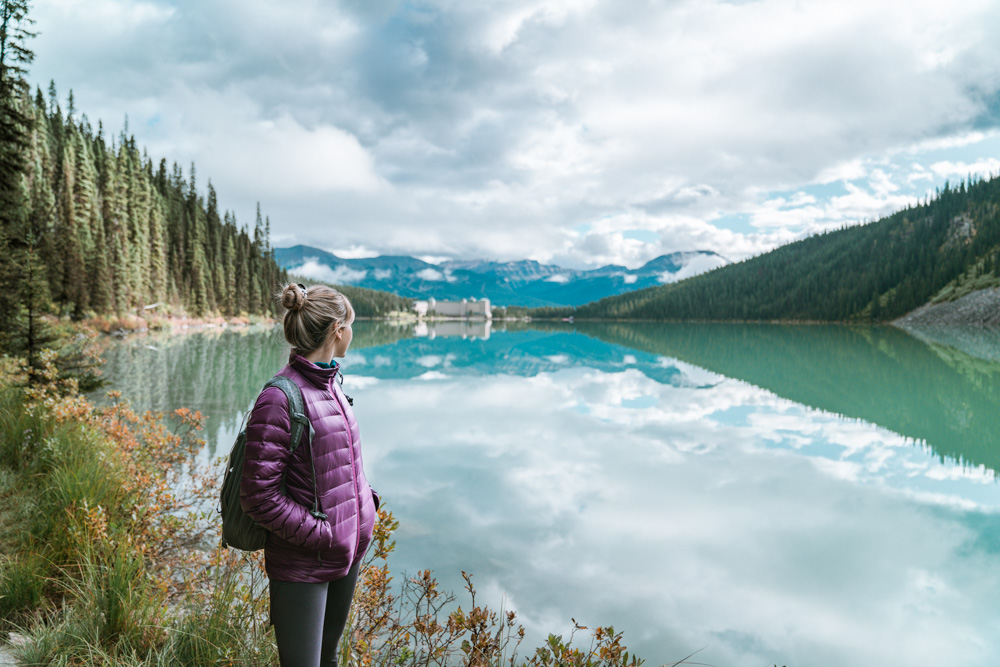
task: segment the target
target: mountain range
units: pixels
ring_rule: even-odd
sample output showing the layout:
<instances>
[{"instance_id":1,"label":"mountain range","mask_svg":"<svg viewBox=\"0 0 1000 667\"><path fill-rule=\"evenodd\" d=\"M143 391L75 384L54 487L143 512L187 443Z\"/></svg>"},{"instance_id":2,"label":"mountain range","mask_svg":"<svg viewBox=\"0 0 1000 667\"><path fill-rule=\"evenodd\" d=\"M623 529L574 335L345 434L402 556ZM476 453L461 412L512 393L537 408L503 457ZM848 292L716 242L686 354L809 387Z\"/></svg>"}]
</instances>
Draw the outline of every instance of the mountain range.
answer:
<instances>
[{"instance_id":1,"label":"mountain range","mask_svg":"<svg viewBox=\"0 0 1000 667\"><path fill-rule=\"evenodd\" d=\"M529 260L502 262L483 260L451 260L435 264L408 256L382 256L367 258L344 258L314 247L299 245L273 249L276 262L290 273L342 285L351 285L393 293L408 298L450 300L487 297L493 305L534 307L553 306L576 306L643 288L674 282L731 263L712 251L677 252L657 257L636 270L615 264L589 270L570 269Z\"/></svg>"}]
</instances>

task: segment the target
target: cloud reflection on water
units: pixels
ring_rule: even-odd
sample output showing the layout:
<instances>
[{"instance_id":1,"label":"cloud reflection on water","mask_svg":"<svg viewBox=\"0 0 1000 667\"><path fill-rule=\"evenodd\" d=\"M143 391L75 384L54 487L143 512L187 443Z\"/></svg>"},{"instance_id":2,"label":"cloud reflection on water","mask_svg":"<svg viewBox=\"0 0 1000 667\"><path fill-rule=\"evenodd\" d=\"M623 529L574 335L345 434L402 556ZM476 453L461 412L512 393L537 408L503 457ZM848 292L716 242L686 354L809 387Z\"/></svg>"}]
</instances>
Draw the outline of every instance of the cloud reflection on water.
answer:
<instances>
[{"instance_id":1,"label":"cloud reflection on water","mask_svg":"<svg viewBox=\"0 0 1000 667\"><path fill-rule=\"evenodd\" d=\"M355 391L369 475L401 520L396 566L411 571L432 564L445 584L460 591L459 570L474 571L481 590L516 610L537 643L541 632L570 630L570 615L585 624L613 623L651 664L666 662L705 646L698 659L714 664L904 665L927 664L986 665L997 652L998 554L979 548L980 530L1000 528L995 512L1000 496L989 472L943 464L910 440L869 424L804 407L752 386L667 360L678 372L667 385L631 368L616 372L577 367L525 376L423 375L421 384L389 379Z\"/></svg>"},{"instance_id":2,"label":"cloud reflection on water","mask_svg":"<svg viewBox=\"0 0 1000 667\"><path fill-rule=\"evenodd\" d=\"M1000 561L1000 493L992 471L1000 422L1000 367L993 361L926 344L894 330L822 327L588 325L586 336L567 327L496 333L486 340L403 339L373 323L356 324L357 346L345 360L347 392L356 398L369 476L401 520L394 572L432 567L447 588L461 591L460 570L475 572L477 586L490 602L516 608L531 634L528 649L547 631L569 633L571 615L584 624L612 623L650 664L660 664L706 646L698 660L716 665L992 665L1000 651L1000 615L995 609ZM109 375L139 409L189 407L209 415L210 444L206 457L223 453L260 385L283 363L288 351L270 333L250 331L156 338L155 352L137 340L109 343Z\"/></svg>"}]
</instances>

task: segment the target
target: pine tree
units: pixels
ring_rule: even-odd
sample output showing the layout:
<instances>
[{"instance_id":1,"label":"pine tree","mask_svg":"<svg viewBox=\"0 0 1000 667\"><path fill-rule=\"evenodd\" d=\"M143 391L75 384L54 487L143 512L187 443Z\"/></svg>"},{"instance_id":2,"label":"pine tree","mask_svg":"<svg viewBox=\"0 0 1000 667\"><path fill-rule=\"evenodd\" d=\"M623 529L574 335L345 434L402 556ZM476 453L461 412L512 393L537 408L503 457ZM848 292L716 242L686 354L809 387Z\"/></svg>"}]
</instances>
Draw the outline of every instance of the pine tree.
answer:
<instances>
[{"instance_id":1,"label":"pine tree","mask_svg":"<svg viewBox=\"0 0 1000 667\"><path fill-rule=\"evenodd\" d=\"M153 302L161 302L167 299L168 270L167 263L167 245L165 237L164 205L163 200L158 191L154 188L151 193L151 198L155 201L150 208L149 225L149 239L150 243L149 256L149 272L150 288L149 299Z\"/></svg>"},{"instance_id":2,"label":"pine tree","mask_svg":"<svg viewBox=\"0 0 1000 667\"><path fill-rule=\"evenodd\" d=\"M122 170L121 153L112 145L109 157L104 161L101 176L104 194L102 215L104 224L104 240L107 250L106 256L110 282L111 307L114 313L120 315L128 309L129 297L127 229L127 195Z\"/></svg>"},{"instance_id":3,"label":"pine tree","mask_svg":"<svg viewBox=\"0 0 1000 667\"><path fill-rule=\"evenodd\" d=\"M138 153L130 141L129 147L123 146L121 150L124 155L123 162L127 200L128 250L128 275L130 298L130 306L144 305L148 302L150 291L150 244L149 237L151 196L150 186L146 183Z\"/></svg>"},{"instance_id":4,"label":"pine tree","mask_svg":"<svg viewBox=\"0 0 1000 667\"><path fill-rule=\"evenodd\" d=\"M33 225L29 225L25 240L24 252L20 254L16 262L17 269L23 278L22 282L19 326L15 329L11 349L18 354L23 353L27 357L29 371L28 376L29 382L34 383L41 377L43 366L40 356L41 351L55 341L56 337L42 317L49 307L49 296L45 274L45 268L38 255Z\"/></svg>"},{"instance_id":5,"label":"pine tree","mask_svg":"<svg viewBox=\"0 0 1000 667\"><path fill-rule=\"evenodd\" d=\"M235 283L238 287L236 290L235 310L238 315L248 314L250 310L249 290L243 287L248 286L250 274L249 270L247 257L249 249L248 237L244 229L238 236L235 243L236 247L235 261L236 269L236 276Z\"/></svg>"},{"instance_id":6,"label":"pine tree","mask_svg":"<svg viewBox=\"0 0 1000 667\"><path fill-rule=\"evenodd\" d=\"M75 167L78 161L75 154L75 143L69 143L65 149L62 164L61 174L59 227L58 236L62 258L62 283L59 290L65 308L69 309L76 319L82 317L87 279L84 255L88 233L85 221L76 210L77 194Z\"/></svg>"},{"instance_id":7,"label":"pine tree","mask_svg":"<svg viewBox=\"0 0 1000 667\"><path fill-rule=\"evenodd\" d=\"M96 274L94 262L96 226L101 223L99 215L96 186L96 174L89 145L80 129L73 132L73 155L75 162L72 197L73 201L74 226L76 228L80 254L84 264L84 272L87 277L80 286L79 299L74 305L74 318L80 319L92 308L91 295Z\"/></svg>"},{"instance_id":8,"label":"pine tree","mask_svg":"<svg viewBox=\"0 0 1000 667\"><path fill-rule=\"evenodd\" d=\"M33 59L33 54L26 46L27 40L35 35L29 29L33 22L28 16L29 6L27 0L0 0L0 256L6 260L0 264L0 349L8 347L8 338L16 323L21 295L21 280L17 266L19 259L24 259L27 251L27 205L23 183L31 119L25 111L29 90L24 78L27 66Z\"/></svg>"},{"instance_id":9,"label":"pine tree","mask_svg":"<svg viewBox=\"0 0 1000 667\"><path fill-rule=\"evenodd\" d=\"M208 238L208 263L210 272L211 290L213 296L214 308L228 312L226 289L226 262L223 255L225 229L219 215L217 194L210 180L208 185L207 212L206 210Z\"/></svg>"},{"instance_id":10,"label":"pine tree","mask_svg":"<svg viewBox=\"0 0 1000 667\"><path fill-rule=\"evenodd\" d=\"M227 238L224 256L225 272L225 313L229 316L234 316L239 314L239 310L236 303L236 288L237 284L236 265L236 253L233 234L227 232Z\"/></svg>"}]
</instances>

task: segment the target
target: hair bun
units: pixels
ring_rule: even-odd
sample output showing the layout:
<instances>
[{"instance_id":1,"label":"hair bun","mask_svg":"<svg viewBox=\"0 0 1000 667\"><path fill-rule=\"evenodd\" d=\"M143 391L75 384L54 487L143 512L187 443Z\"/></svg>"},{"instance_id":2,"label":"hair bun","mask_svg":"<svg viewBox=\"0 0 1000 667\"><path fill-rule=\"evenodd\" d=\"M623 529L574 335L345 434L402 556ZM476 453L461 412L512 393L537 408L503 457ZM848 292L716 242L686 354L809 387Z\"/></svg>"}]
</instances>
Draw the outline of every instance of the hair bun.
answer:
<instances>
[{"instance_id":1,"label":"hair bun","mask_svg":"<svg viewBox=\"0 0 1000 667\"><path fill-rule=\"evenodd\" d=\"M302 308L306 300L306 292L305 288L297 284L289 283L282 292L281 297L281 302L283 307L288 310L296 311Z\"/></svg>"}]
</instances>

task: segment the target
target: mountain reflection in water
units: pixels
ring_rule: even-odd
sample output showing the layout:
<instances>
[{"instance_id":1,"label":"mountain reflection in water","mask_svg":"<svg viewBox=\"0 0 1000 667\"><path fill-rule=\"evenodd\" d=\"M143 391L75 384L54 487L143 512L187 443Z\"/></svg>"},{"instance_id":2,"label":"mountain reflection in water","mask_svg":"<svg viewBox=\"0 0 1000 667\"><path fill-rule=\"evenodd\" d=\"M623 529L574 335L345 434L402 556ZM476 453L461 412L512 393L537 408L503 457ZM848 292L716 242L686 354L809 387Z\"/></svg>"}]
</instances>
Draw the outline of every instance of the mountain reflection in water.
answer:
<instances>
[{"instance_id":1,"label":"mountain reflection in water","mask_svg":"<svg viewBox=\"0 0 1000 667\"><path fill-rule=\"evenodd\" d=\"M415 378L431 370L428 363L440 358L450 374L511 374L525 377L577 365L612 372L625 369L624 356L635 358L628 366L661 383L680 382L677 369L662 360L675 359L767 390L797 403L875 424L927 445L940 459L1000 471L1000 333L987 330L942 330L917 337L893 327L628 323L550 323L534 325L452 321L393 326L383 322L358 321L351 350L344 364L345 373L385 379ZM171 410L179 406L197 406L208 418L208 445L215 451L214 433L233 431L262 384L286 362L288 350L278 328L214 329L185 335L147 335L122 343L108 339L103 353L108 360L106 372L114 384L139 409ZM970 349L981 357L962 351L956 344Z\"/></svg>"},{"instance_id":2,"label":"mountain reflection in water","mask_svg":"<svg viewBox=\"0 0 1000 667\"><path fill-rule=\"evenodd\" d=\"M613 343L677 359L729 377L743 380L801 404L873 423L910 438L923 441L941 458L1000 471L1000 359L993 357L980 358L930 338L924 341L894 327L685 324L658 325L589 323L578 325L576 331ZM989 340L1000 341L1000 333L980 329L974 332L979 351L996 350L1000 345L989 345ZM950 331L947 341L969 340L972 332Z\"/></svg>"}]
</instances>

